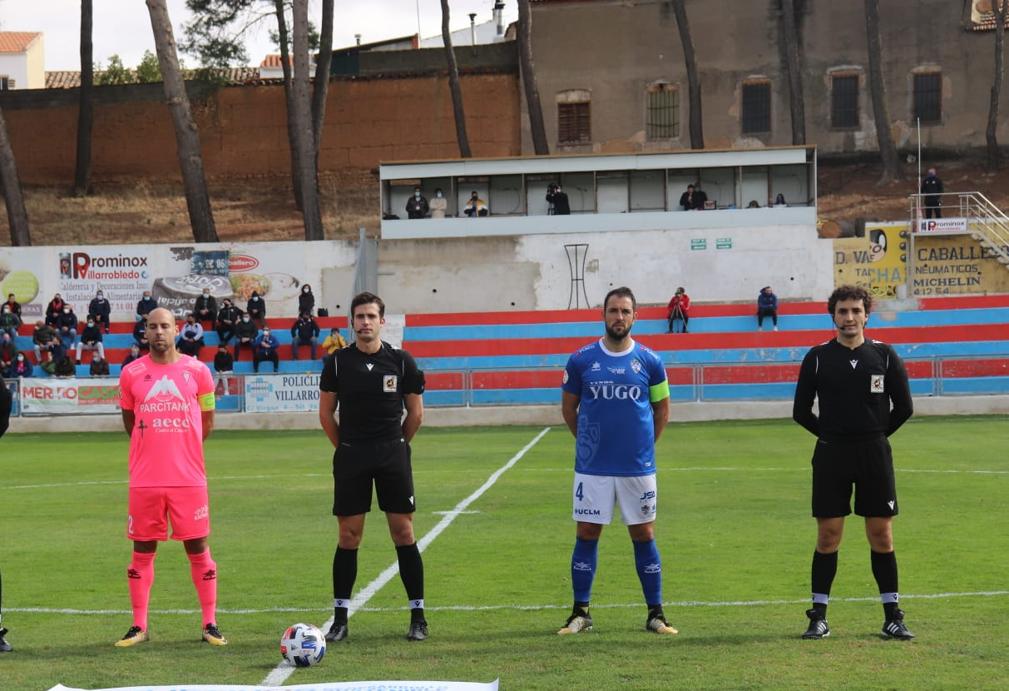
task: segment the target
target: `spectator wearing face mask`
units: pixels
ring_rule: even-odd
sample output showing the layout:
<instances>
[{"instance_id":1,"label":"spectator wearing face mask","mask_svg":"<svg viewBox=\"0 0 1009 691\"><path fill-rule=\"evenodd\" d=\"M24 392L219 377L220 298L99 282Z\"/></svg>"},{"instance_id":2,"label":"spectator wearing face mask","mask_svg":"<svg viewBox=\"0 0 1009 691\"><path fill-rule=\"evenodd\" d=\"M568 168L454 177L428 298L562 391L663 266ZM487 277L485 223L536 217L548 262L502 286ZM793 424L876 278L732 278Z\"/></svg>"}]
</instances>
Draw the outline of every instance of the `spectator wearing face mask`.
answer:
<instances>
[{"instance_id":1,"label":"spectator wearing face mask","mask_svg":"<svg viewBox=\"0 0 1009 691\"><path fill-rule=\"evenodd\" d=\"M347 343L340 333L338 328L334 327L323 342L322 347L326 354L331 354L347 346Z\"/></svg>"},{"instance_id":2,"label":"spectator wearing face mask","mask_svg":"<svg viewBox=\"0 0 1009 691\"><path fill-rule=\"evenodd\" d=\"M79 323L78 319L76 315L69 304L64 303L61 314L57 315L56 322L57 333L63 346L68 349L73 346L77 336Z\"/></svg>"},{"instance_id":3,"label":"spectator wearing face mask","mask_svg":"<svg viewBox=\"0 0 1009 691\"><path fill-rule=\"evenodd\" d=\"M41 364L43 361L42 352L49 353L48 359L51 361L59 358L63 352L62 346L54 328L39 319L36 323L32 338L33 340L33 347L36 358L36 364Z\"/></svg>"},{"instance_id":4,"label":"spectator wearing face mask","mask_svg":"<svg viewBox=\"0 0 1009 691\"><path fill-rule=\"evenodd\" d=\"M146 318L147 314L158 307L157 301L151 296L151 291L145 289L142 299L137 303L136 313L138 318L142 319Z\"/></svg>"},{"instance_id":5,"label":"spectator wearing face mask","mask_svg":"<svg viewBox=\"0 0 1009 691\"><path fill-rule=\"evenodd\" d=\"M53 298L48 304L46 310L46 324L54 325L58 317L62 312L65 303L59 293L56 293Z\"/></svg>"},{"instance_id":6,"label":"spectator wearing face mask","mask_svg":"<svg viewBox=\"0 0 1009 691\"><path fill-rule=\"evenodd\" d=\"M149 349L149 344L146 338L146 320L143 318L138 316L133 329L132 334L135 343L140 349L145 351Z\"/></svg>"},{"instance_id":7,"label":"spectator wearing face mask","mask_svg":"<svg viewBox=\"0 0 1009 691\"><path fill-rule=\"evenodd\" d=\"M229 380L228 376L233 372L234 359L228 351L226 344L222 343L219 346L213 362L214 370L217 376L218 381L222 383L224 393L227 393L229 389Z\"/></svg>"},{"instance_id":8,"label":"spectator wearing face mask","mask_svg":"<svg viewBox=\"0 0 1009 691\"><path fill-rule=\"evenodd\" d=\"M310 348L311 359L315 360L317 356L317 346L320 329L316 321L311 317L310 313L303 312L291 327L292 343L292 358L295 360L299 359L298 354L299 345L308 345Z\"/></svg>"},{"instance_id":9,"label":"spectator wearing face mask","mask_svg":"<svg viewBox=\"0 0 1009 691\"><path fill-rule=\"evenodd\" d=\"M445 218L447 209L447 201L441 188L437 188L435 191L435 197L429 202L430 218L437 219Z\"/></svg>"},{"instance_id":10,"label":"spectator wearing face mask","mask_svg":"<svg viewBox=\"0 0 1009 691\"><path fill-rule=\"evenodd\" d=\"M104 296L103 291L99 290L96 294L95 298L90 301L87 316L89 320L95 320L93 321L108 334L110 330L110 322L111 306L108 300Z\"/></svg>"},{"instance_id":11,"label":"spectator wearing face mask","mask_svg":"<svg viewBox=\"0 0 1009 691\"><path fill-rule=\"evenodd\" d=\"M202 324L207 323L209 328L213 328L215 324L218 310L216 300L211 294L209 288L204 288L201 295L196 298L193 310L196 320Z\"/></svg>"},{"instance_id":12,"label":"spectator wearing face mask","mask_svg":"<svg viewBox=\"0 0 1009 691\"><path fill-rule=\"evenodd\" d=\"M234 359L236 362L240 360L241 347L248 347L254 357L255 353L254 344L257 336L258 330L257 326L252 322L250 315L244 314L236 325L235 332L236 340L234 350Z\"/></svg>"},{"instance_id":13,"label":"spectator wearing face mask","mask_svg":"<svg viewBox=\"0 0 1009 691\"><path fill-rule=\"evenodd\" d=\"M4 303L0 311L0 333L9 335L12 339L16 337L18 329L21 325L21 320L17 313L12 311L7 303Z\"/></svg>"},{"instance_id":14,"label":"spectator wearing face mask","mask_svg":"<svg viewBox=\"0 0 1009 691\"><path fill-rule=\"evenodd\" d=\"M204 346L204 330L202 324L198 321L193 313L189 313L180 331L177 346L178 350L184 354L199 358L199 350Z\"/></svg>"},{"instance_id":15,"label":"spectator wearing face mask","mask_svg":"<svg viewBox=\"0 0 1009 691\"><path fill-rule=\"evenodd\" d=\"M423 195L420 187L415 187L413 195L407 201L405 208L409 219L422 219L426 217L429 210L429 205L427 200Z\"/></svg>"},{"instance_id":16,"label":"spectator wearing face mask","mask_svg":"<svg viewBox=\"0 0 1009 691\"><path fill-rule=\"evenodd\" d=\"M216 326L216 330L221 344L227 345L234 336L236 327L242 316L242 312L239 308L235 307L230 299L226 298L222 301L222 305L217 315Z\"/></svg>"},{"instance_id":17,"label":"spectator wearing face mask","mask_svg":"<svg viewBox=\"0 0 1009 691\"><path fill-rule=\"evenodd\" d=\"M95 320L89 317L85 327L82 331L80 340L76 346L76 364L81 364L82 360L82 351L87 350L96 353L92 358L104 359L105 355L103 341L102 332Z\"/></svg>"},{"instance_id":18,"label":"spectator wearing face mask","mask_svg":"<svg viewBox=\"0 0 1009 691\"><path fill-rule=\"evenodd\" d=\"M14 359L6 369L3 374L4 377L11 378L26 378L32 376L33 368L31 364L23 353L17 353Z\"/></svg>"},{"instance_id":19,"label":"spectator wearing face mask","mask_svg":"<svg viewBox=\"0 0 1009 691\"><path fill-rule=\"evenodd\" d=\"M310 285L305 283L302 287L299 297L299 314L307 314L311 315L314 313L315 303L315 298Z\"/></svg>"},{"instance_id":20,"label":"spectator wearing face mask","mask_svg":"<svg viewBox=\"0 0 1009 691\"><path fill-rule=\"evenodd\" d=\"M274 373L278 372L279 358L277 350L279 346L279 342L276 337L272 335L269 328L264 328L261 335L254 340L254 351L253 368L256 373L261 362L265 361L269 361L273 363Z\"/></svg>"},{"instance_id":21,"label":"spectator wearing face mask","mask_svg":"<svg viewBox=\"0 0 1009 691\"><path fill-rule=\"evenodd\" d=\"M90 376L96 377L99 376L109 376L110 372L108 361L100 356L96 356L92 361L90 365L89 372Z\"/></svg>"},{"instance_id":22,"label":"spectator wearing face mask","mask_svg":"<svg viewBox=\"0 0 1009 691\"><path fill-rule=\"evenodd\" d=\"M252 294L247 304L246 312L259 330L265 328L266 310L266 303L256 290Z\"/></svg>"},{"instance_id":23,"label":"spectator wearing face mask","mask_svg":"<svg viewBox=\"0 0 1009 691\"><path fill-rule=\"evenodd\" d=\"M123 368L124 367L134 361L141 357L141 351L138 345L134 343L130 348L129 352L121 364Z\"/></svg>"},{"instance_id":24,"label":"spectator wearing face mask","mask_svg":"<svg viewBox=\"0 0 1009 691\"><path fill-rule=\"evenodd\" d=\"M22 313L21 306L16 300L15 293L9 293L7 297L7 302L3 303L8 306L8 308L20 318L23 317Z\"/></svg>"},{"instance_id":25,"label":"spectator wearing face mask","mask_svg":"<svg viewBox=\"0 0 1009 691\"><path fill-rule=\"evenodd\" d=\"M464 214L471 218L484 217L489 215L489 210L485 201L480 198L477 191L473 190L470 197L465 206L464 210Z\"/></svg>"}]
</instances>

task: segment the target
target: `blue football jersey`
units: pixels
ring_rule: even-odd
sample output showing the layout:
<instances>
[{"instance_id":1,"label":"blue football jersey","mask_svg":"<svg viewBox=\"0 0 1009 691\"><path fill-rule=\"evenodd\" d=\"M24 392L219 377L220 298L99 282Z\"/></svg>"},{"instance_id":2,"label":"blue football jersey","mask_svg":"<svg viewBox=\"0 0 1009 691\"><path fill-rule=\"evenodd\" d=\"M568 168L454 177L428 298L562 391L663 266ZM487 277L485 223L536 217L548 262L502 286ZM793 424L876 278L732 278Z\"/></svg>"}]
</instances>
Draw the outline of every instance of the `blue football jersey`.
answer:
<instances>
[{"instance_id":1,"label":"blue football jersey","mask_svg":"<svg viewBox=\"0 0 1009 691\"><path fill-rule=\"evenodd\" d=\"M653 403L668 398L669 393L665 370L658 354L634 341L631 348L621 353L607 351L601 340L584 347L570 357L564 373L562 389L579 397L576 445L576 472L591 475L620 476L641 476L655 473Z\"/></svg>"}]
</instances>

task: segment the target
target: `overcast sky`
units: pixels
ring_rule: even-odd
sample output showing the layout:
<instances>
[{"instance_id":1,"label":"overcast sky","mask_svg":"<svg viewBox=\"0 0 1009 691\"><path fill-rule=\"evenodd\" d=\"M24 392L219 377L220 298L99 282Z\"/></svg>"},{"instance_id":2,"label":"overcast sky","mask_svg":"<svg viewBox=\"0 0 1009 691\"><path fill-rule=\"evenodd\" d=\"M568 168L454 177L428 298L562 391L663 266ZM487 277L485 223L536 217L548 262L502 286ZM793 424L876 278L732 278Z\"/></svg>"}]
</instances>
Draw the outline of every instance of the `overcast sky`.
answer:
<instances>
[{"instance_id":1,"label":"overcast sky","mask_svg":"<svg viewBox=\"0 0 1009 691\"><path fill-rule=\"evenodd\" d=\"M441 33L440 0L335 0L334 47L338 48L354 44L354 34L360 33L364 43L417 33L419 5L421 38ZM45 70L79 70L79 36L80 0L0 0L0 29L7 31L40 31L44 33ZM93 0L94 12L94 60L104 66L111 54L118 54L128 68L135 66L146 50L155 51L146 3L142 0ZM477 12L476 23L490 20L494 0L451 0L451 29L461 29L469 25L468 13ZM277 52L268 35L275 22L249 34L246 46L251 64L258 65L266 53ZM177 39L181 40L181 27L188 19L185 0L167 0ZM505 19L507 24L517 19L516 0L505 0ZM318 27L321 10L318 0L310 0L310 17ZM188 66L198 66L194 57L182 56Z\"/></svg>"}]
</instances>

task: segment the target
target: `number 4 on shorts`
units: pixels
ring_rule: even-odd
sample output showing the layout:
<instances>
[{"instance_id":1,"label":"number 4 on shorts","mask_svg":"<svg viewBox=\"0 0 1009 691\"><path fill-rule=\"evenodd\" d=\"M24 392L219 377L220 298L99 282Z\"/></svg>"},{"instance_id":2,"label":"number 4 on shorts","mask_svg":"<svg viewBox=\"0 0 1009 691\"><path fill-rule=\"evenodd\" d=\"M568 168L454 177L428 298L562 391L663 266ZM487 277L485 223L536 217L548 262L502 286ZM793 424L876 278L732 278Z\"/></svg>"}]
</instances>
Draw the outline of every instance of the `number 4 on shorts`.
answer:
<instances>
[{"instance_id":1,"label":"number 4 on shorts","mask_svg":"<svg viewBox=\"0 0 1009 691\"><path fill-rule=\"evenodd\" d=\"M575 491L575 496L579 501L583 500L583 483L579 482Z\"/></svg>"}]
</instances>

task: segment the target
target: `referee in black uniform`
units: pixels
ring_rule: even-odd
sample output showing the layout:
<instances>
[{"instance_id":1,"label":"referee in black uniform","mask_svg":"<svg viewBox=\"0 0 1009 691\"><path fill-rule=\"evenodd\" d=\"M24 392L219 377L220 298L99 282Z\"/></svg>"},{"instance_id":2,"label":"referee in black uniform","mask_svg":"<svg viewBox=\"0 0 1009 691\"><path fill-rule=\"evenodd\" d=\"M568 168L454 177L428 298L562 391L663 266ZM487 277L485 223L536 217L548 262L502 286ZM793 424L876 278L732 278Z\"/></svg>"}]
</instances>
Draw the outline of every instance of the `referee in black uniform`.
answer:
<instances>
[{"instance_id":1,"label":"referee in black uniform","mask_svg":"<svg viewBox=\"0 0 1009 691\"><path fill-rule=\"evenodd\" d=\"M356 342L325 357L320 383L320 423L336 450L333 459L334 491L333 512L339 523L339 542L333 559L334 621L325 638L330 641L344 640L348 634L348 609L357 571L357 552L362 539L366 513L370 511L374 483L380 509L385 512L397 555L400 574L408 596L411 618L407 640L422 641L429 635L424 613L424 579L422 558L414 537L412 522L415 505L409 443L422 423L424 378L411 355L380 340L386 306L378 296L364 291L353 298L351 306L352 322ZM339 423L334 417L339 403Z\"/></svg>"},{"instance_id":2,"label":"referee in black uniform","mask_svg":"<svg viewBox=\"0 0 1009 691\"><path fill-rule=\"evenodd\" d=\"M904 614L898 607L898 573L892 538L892 519L898 512L891 449L887 438L912 416L912 401L905 367L890 345L865 338L864 330L872 304L871 296L861 287L843 286L836 289L827 301L837 332L836 338L812 348L802 362L794 400L793 419L817 437L812 463L813 478L812 513L818 524L817 542L812 562L812 608L805 612L811 623L802 638L819 639L830 635L826 614L830 590L837 568L837 554L842 536L845 516L851 513L850 503L853 485L855 490L854 513L863 517L871 552L871 565L885 612L882 637L907 640L914 637L904 624ZM814 398L818 398L819 418L812 413Z\"/></svg>"},{"instance_id":3,"label":"referee in black uniform","mask_svg":"<svg viewBox=\"0 0 1009 691\"><path fill-rule=\"evenodd\" d=\"M0 438L7 431L12 407L12 398L11 394L2 378L0 378ZM0 627L0 653L12 651L12 646L4 639L8 629ZM2 601L0 601L0 624L2 624ZM2 579L0 579L0 600L2 600Z\"/></svg>"}]
</instances>

